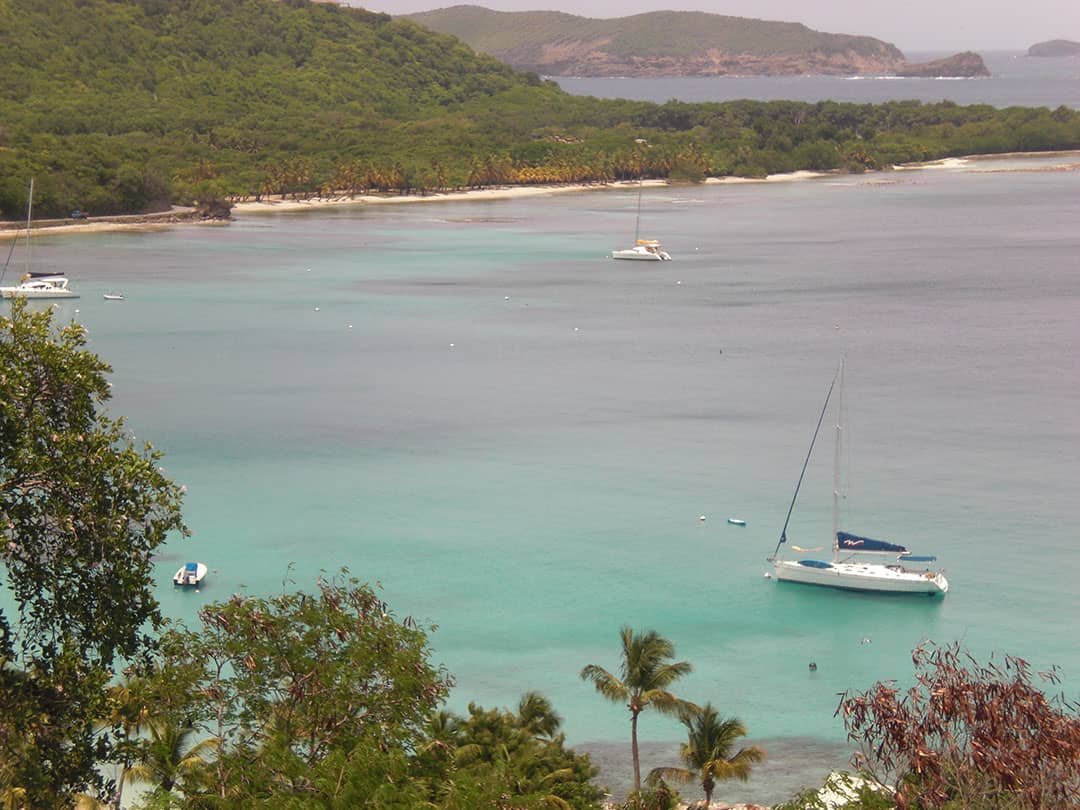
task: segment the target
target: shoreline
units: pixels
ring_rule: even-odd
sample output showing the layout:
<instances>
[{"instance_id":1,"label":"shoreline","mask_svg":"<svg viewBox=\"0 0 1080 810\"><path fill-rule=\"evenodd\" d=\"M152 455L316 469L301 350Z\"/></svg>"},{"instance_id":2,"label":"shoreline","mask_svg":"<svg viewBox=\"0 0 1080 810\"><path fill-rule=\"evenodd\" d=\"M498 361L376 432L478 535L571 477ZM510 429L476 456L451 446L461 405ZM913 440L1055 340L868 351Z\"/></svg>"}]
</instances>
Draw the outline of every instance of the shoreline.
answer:
<instances>
[{"instance_id":1,"label":"shoreline","mask_svg":"<svg viewBox=\"0 0 1080 810\"><path fill-rule=\"evenodd\" d=\"M347 206L409 204L514 199L593 191L633 188L639 184L635 181L616 181L607 183L581 183L561 185L521 185L416 194L367 194L351 196L343 194L325 198L286 199L279 195L258 201L243 201L232 205L233 214L259 215L308 211ZM191 208L174 207L171 211L158 214L130 215L59 224L42 224L32 227L30 236L60 235L131 231L144 232L167 229L177 225L226 225L230 220L204 220L193 217ZM987 171L1080 171L1080 149L1050 152L1018 152L970 155L913 163L897 164L888 168L851 176L879 176L890 172L942 168L962 168L966 163L998 159L1073 157L1078 161L1067 165L1033 169L993 170ZM763 178L724 177L704 179L702 185L792 182L843 176L839 171L800 171L770 175ZM11 221L0 227L0 243L26 236L24 224ZM645 180L643 185L653 187L684 185L664 180Z\"/></svg>"}]
</instances>

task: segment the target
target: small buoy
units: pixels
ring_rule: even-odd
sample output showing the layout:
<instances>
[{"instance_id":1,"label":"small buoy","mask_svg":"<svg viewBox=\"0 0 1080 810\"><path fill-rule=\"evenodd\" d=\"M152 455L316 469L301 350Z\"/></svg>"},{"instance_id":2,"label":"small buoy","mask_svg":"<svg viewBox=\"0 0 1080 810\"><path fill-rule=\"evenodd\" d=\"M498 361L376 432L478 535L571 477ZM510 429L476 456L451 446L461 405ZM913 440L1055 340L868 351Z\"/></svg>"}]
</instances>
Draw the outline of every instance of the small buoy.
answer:
<instances>
[{"instance_id":1,"label":"small buoy","mask_svg":"<svg viewBox=\"0 0 1080 810\"><path fill-rule=\"evenodd\" d=\"M505 296L504 299L505 301L509 301L510 299L510 297L509 296Z\"/></svg>"},{"instance_id":2,"label":"small buoy","mask_svg":"<svg viewBox=\"0 0 1080 810\"><path fill-rule=\"evenodd\" d=\"M449 346L451 348L452 348L456 345L454 343L450 343Z\"/></svg>"},{"instance_id":3,"label":"small buoy","mask_svg":"<svg viewBox=\"0 0 1080 810\"><path fill-rule=\"evenodd\" d=\"M579 331L579 329L578 327L574 327L574 331L577 332Z\"/></svg>"},{"instance_id":4,"label":"small buoy","mask_svg":"<svg viewBox=\"0 0 1080 810\"><path fill-rule=\"evenodd\" d=\"M860 643L864 645L872 643L871 639L868 637L863 637Z\"/></svg>"},{"instance_id":5,"label":"small buoy","mask_svg":"<svg viewBox=\"0 0 1080 810\"><path fill-rule=\"evenodd\" d=\"M700 515L699 517L699 521L704 521L706 520L706 516L704 515Z\"/></svg>"},{"instance_id":6,"label":"small buoy","mask_svg":"<svg viewBox=\"0 0 1080 810\"><path fill-rule=\"evenodd\" d=\"M348 329L352 329L353 327L353 325L352 324L348 324Z\"/></svg>"},{"instance_id":7,"label":"small buoy","mask_svg":"<svg viewBox=\"0 0 1080 810\"><path fill-rule=\"evenodd\" d=\"M77 315L80 311L77 307L74 311Z\"/></svg>"},{"instance_id":8,"label":"small buoy","mask_svg":"<svg viewBox=\"0 0 1080 810\"><path fill-rule=\"evenodd\" d=\"M812 671L816 671L817 667L816 662L811 661L809 664L809 670Z\"/></svg>"},{"instance_id":9,"label":"small buoy","mask_svg":"<svg viewBox=\"0 0 1080 810\"><path fill-rule=\"evenodd\" d=\"M307 272L311 272L311 268L307 268L306 271Z\"/></svg>"},{"instance_id":10,"label":"small buoy","mask_svg":"<svg viewBox=\"0 0 1080 810\"><path fill-rule=\"evenodd\" d=\"M765 572L763 576L767 580L772 578L772 574L769 572Z\"/></svg>"},{"instance_id":11,"label":"small buoy","mask_svg":"<svg viewBox=\"0 0 1080 810\"><path fill-rule=\"evenodd\" d=\"M679 280L677 281L676 282L677 285L681 285L681 280Z\"/></svg>"},{"instance_id":12,"label":"small buoy","mask_svg":"<svg viewBox=\"0 0 1080 810\"><path fill-rule=\"evenodd\" d=\"M314 310L316 312L320 311L320 309L319 307L315 307Z\"/></svg>"}]
</instances>

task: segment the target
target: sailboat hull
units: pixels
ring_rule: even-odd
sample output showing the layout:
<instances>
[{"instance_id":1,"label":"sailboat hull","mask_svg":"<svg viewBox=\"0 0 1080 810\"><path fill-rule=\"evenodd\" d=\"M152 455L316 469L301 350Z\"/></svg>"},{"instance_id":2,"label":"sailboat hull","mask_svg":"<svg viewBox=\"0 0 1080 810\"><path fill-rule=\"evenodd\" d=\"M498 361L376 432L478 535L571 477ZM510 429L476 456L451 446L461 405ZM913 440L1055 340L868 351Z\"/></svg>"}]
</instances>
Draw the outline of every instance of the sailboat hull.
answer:
<instances>
[{"instance_id":1,"label":"sailboat hull","mask_svg":"<svg viewBox=\"0 0 1080 810\"><path fill-rule=\"evenodd\" d=\"M8 287L0 288L0 297L7 299L17 298L40 299L79 298L78 294L68 289L58 288L31 287L22 285L17 287Z\"/></svg>"},{"instance_id":2,"label":"sailboat hull","mask_svg":"<svg viewBox=\"0 0 1080 810\"><path fill-rule=\"evenodd\" d=\"M933 571L913 571L902 566L871 563L828 563L814 560L806 561L774 560L774 575L777 580L849 590L885 593L926 595L930 596L943 595L948 591L948 583L943 574Z\"/></svg>"},{"instance_id":3,"label":"sailboat hull","mask_svg":"<svg viewBox=\"0 0 1080 810\"><path fill-rule=\"evenodd\" d=\"M671 261L670 255L664 251L657 248L650 248L638 245L632 248L620 250L613 250L610 257L617 259L647 261Z\"/></svg>"}]
</instances>

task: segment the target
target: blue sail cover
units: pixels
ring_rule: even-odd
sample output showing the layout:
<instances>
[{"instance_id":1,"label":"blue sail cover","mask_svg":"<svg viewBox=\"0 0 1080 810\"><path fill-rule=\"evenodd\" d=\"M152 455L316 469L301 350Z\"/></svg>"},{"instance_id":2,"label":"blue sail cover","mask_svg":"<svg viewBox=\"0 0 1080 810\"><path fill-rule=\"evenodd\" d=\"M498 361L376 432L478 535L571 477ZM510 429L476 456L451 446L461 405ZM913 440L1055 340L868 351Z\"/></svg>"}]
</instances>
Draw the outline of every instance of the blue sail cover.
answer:
<instances>
[{"instance_id":1,"label":"blue sail cover","mask_svg":"<svg viewBox=\"0 0 1080 810\"><path fill-rule=\"evenodd\" d=\"M844 532L837 532L837 545L839 550L862 552L877 552L905 554L909 551L903 546L879 540L859 536Z\"/></svg>"}]
</instances>

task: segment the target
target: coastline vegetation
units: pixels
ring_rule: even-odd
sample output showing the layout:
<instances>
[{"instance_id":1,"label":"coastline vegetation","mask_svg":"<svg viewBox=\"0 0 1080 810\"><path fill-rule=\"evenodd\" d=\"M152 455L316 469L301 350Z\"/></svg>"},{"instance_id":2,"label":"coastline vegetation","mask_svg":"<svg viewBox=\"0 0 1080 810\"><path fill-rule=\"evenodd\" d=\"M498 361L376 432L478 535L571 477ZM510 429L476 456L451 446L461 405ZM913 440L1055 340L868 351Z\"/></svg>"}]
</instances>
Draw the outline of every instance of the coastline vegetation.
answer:
<instances>
[{"instance_id":1,"label":"coastline vegetation","mask_svg":"<svg viewBox=\"0 0 1080 810\"><path fill-rule=\"evenodd\" d=\"M466 717L442 708L454 684L451 674L431 664L427 636L433 629L396 616L374 590L343 571L319 580L314 591L261 596L239 594L200 609L198 629L166 622L153 595L153 556L166 540L185 534L180 508L184 489L164 477L152 445L135 448L119 420L106 416L109 365L85 348L86 333L78 323L56 328L51 307L37 312L17 298L0 324L0 581L7 594L0 608L0 806L14 808L122 807L125 785L141 783L149 788L135 808L384 808L396 810L593 810L605 799L590 758L567 747L559 716L544 695L529 691L512 710L469 705ZM1020 658L980 666L954 645L915 650L916 685L903 695L892 681L843 696L837 712L860 751L861 786L847 807L976 810L1064 808L1080 803L1080 712L1075 704L1044 695ZM666 780L697 780L708 798L717 779L744 778L764 753L753 746L731 753L746 730L740 722L675 696L669 687L692 668L662 635L623 628L620 676L590 664L580 673L601 695L630 709L637 788L620 806L626 810L671 810L679 797ZM676 712L689 733L681 752L686 768L655 767L642 790L636 748L636 719L647 707ZM793 799L788 808L822 807L815 791ZM1051 686L1057 674L1039 674Z\"/></svg>"},{"instance_id":2,"label":"coastline vegetation","mask_svg":"<svg viewBox=\"0 0 1080 810\"><path fill-rule=\"evenodd\" d=\"M56 0L0 0L0 105L0 219L17 220L25 214L27 180L36 177L35 210L44 217L63 217L76 208L96 216L166 210L170 204L257 199L270 194L306 197L367 192L414 193L496 185L606 182L644 177L686 181L725 176L757 177L796 170L859 171L958 155L1080 148L1080 112L1067 107L997 109L987 105L905 102L869 104L779 102L653 103L572 96L534 74L519 73L447 36L383 14L306 0ZM652 149L638 149L636 139L647 139Z\"/></svg>"}]
</instances>

